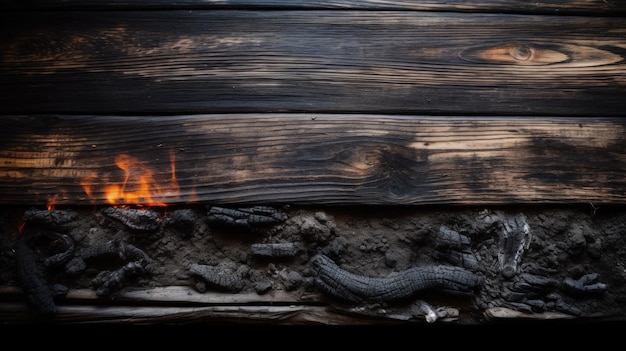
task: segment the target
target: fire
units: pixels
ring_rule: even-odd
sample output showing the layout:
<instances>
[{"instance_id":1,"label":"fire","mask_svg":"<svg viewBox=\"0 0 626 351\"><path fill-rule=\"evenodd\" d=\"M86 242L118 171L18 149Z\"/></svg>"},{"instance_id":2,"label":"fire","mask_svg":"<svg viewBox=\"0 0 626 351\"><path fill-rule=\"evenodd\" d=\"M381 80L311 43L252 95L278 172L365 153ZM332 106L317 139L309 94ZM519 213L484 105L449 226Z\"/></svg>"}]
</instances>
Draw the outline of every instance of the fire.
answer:
<instances>
[{"instance_id":1,"label":"fire","mask_svg":"<svg viewBox=\"0 0 626 351\"><path fill-rule=\"evenodd\" d=\"M136 158L128 154L121 154L115 157L115 163L117 167L123 171L123 178L121 184L106 185L102 189L103 196L109 204L116 206L134 205L157 206L164 206L168 205L162 199L173 196L177 198L180 196L180 188L176 178L175 157L175 153L171 150L170 155L171 175L168 186L161 186L155 178L153 171L147 166ZM97 190L93 183L106 183L106 181L97 177L86 177L82 179L81 184L85 192L90 198L94 198Z\"/></svg>"},{"instance_id":2,"label":"fire","mask_svg":"<svg viewBox=\"0 0 626 351\"><path fill-rule=\"evenodd\" d=\"M47 210L52 210L56 207L55 206L57 199L58 195L54 195L54 196L48 198L47 204L46 206Z\"/></svg>"}]
</instances>

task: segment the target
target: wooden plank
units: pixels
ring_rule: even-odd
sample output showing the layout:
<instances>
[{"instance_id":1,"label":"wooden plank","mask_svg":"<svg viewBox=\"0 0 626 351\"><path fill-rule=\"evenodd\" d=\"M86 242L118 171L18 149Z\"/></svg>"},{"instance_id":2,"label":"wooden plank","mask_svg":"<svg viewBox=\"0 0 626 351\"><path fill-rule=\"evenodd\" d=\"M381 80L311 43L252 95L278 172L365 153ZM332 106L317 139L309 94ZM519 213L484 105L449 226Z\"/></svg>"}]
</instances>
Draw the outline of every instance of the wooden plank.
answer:
<instances>
[{"instance_id":1,"label":"wooden plank","mask_svg":"<svg viewBox=\"0 0 626 351\"><path fill-rule=\"evenodd\" d=\"M340 303L334 306L322 296L313 293L304 297L282 291L275 291L268 294L240 294L209 292L200 293L187 286L173 286L136 290L121 291L112 299L103 299L95 295L94 291L83 289L70 290L66 296L57 303L58 312L51 318L35 315L26 303L21 288L0 285L0 322L5 323L30 323L40 321L62 324L163 324L172 323L183 324L212 322L217 323L260 324L312 324L335 325L339 324L368 325L400 324L409 322L416 323L426 323L425 319L412 316L390 313L377 315L365 312L359 313L350 304ZM457 317L448 319L444 318L440 319L440 323L459 321Z\"/></svg>"},{"instance_id":2,"label":"wooden plank","mask_svg":"<svg viewBox=\"0 0 626 351\"><path fill-rule=\"evenodd\" d=\"M255 294L243 294L213 293L199 293L188 287L178 286L162 287L133 291L122 291L113 299L102 299L89 290L71 290L57 305L58 310L54 317L36 316L26 303L21 289L7 286L0 286L0 321L5 325L41 322L51 324L94 324L103 325L110 324L143 325L213 323L292 325L389 325L428 324L424 318L405 313L395 313L392 309L383 314L374 312L348 304L333 304L316 294L311 295L317 302L313 303L294 298L289 298L289 294L279 293L269 297ZM568 321L604 323L614 321L624 322L623 316L601 315L578 317L558 312L524 313L501 307L495 307L483 311L484 319L474 312L463 310L456 316L438 319L437 324L481 324L499 322L513 322L543 321L564 322Z\"/></svg>"},{"instance_id":3,"label":"wooden plank","mask_svg":"<svg viewBox=\"0 0 626 351\"><path fill-rule=\"evenodd\" d=\"M183 8L204 9L225 8L314 9L411 10L444 11L489 12L505 13L509 12L543 14L589 14L616 16L623 16L626 12L626 3L619 1L578 0L558 1L495 0L475 2L470 2L463 0L450 0L409 1L395 0L384 1L372 0L343 0L329 1L307 0L300 1L276 0L177 0L173 1L165 0L103 0L99 1L89 0L5 0L0 4L0 8L13 9L112 9Z\"/></svg>"},{"instance_id":4,"label":"wooden plank","mask_svg":"<svg viewBox=\"0 0 626 351\"><path fill-rule=\"evenodd\" d=\"M49 113L94 114L173 114L239 112L347 112L446 115L482 115L623 116L626 91L626 22L621 18L571 16L536 16L380 11L220 11L144 11L80 12L9 12L1 15L0 56L0 104L3 114Z\"/></svg>"},{"instance_id":5,"label":"wooden plank","mask_svg":"<svg viewBox=\"0 0 626 351\"><path fill-rule=\"evenodd\" d=\"M626 148L626 118L427 117L419 116L281 114L216 114L207 115L146 117L86 116L14 116L0 119L0 182L1 204L45 204L53 199L58 204L102 204L113 203L172 204L194 202L221 204L366 204L377 205L565 203L623 204L626 199ZM150 184L142 188L141 180Z\"/></svg>"},{"instance_id":6,"label":"wooden plank","mask_svg":"<svg viewBox=\"0 0 626 351\"><path fill-rule=\"evenodd\" d=\"M118 292L114 299L104 299L96 294L95 290L89 289L71 289L63 298L63 302L69 304L83 304L88 303L104 305L136 305L140 304L151 305L168 303L173 306L182 305L192 306L209 305L219 305L274 304L279 305L302 304L322 304L323 298L320 294L311 293L303 297L301 292L287 292L280 290L275 290L265 294L247 293L228 293L209 291L201 293L188 286L166 286L147 289L129 289ZM16 286L0 286L0 300L7 301L26 301L23 290Z\"/></svg>"}]
</instances>

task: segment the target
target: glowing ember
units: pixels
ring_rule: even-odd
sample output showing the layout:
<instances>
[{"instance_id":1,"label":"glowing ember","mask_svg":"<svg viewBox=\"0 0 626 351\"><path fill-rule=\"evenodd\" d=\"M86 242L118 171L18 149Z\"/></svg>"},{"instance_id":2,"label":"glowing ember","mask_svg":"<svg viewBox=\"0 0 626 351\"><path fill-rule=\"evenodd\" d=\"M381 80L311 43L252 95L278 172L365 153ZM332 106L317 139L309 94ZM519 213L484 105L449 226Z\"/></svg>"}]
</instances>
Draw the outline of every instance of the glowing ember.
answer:
<instances>
[{"instance_id":1,"label":"glowing ember","mask_svg":"<svg viewBox=\"0 0 626 351\"><path fill-rule=\"evenodd\" d=\"M54 195L54 196L48 198L47 204L46 206L47 210L52 210L56 207L55 206L57 199L58 195Z\"/></svg>"}]
</instances>

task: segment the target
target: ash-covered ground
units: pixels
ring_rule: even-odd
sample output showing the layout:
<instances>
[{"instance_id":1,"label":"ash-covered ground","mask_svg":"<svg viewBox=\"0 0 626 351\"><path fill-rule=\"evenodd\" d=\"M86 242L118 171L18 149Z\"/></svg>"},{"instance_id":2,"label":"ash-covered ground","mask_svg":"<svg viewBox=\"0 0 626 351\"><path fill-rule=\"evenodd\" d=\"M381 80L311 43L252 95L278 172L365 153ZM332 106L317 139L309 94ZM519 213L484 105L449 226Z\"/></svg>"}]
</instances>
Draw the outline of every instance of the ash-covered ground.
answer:
<instances>
[{"instance_id":1,"label":"ash-covered ground","mask_svg":"<svg viewBox=\"0 0 626 351\"><path fill-rule=\"evenodd\" d=\"M487 207L286 207L244 206L232 208L191 205L177 207L137 209L106 207L59 207L50 211L43 208L8 206L0 209L0 285L23 287L34 313L54 313L55 305L69 289L93 289L103 298L114 298L119 291L167 286L189 286L200 292L217 291L227 294L250 293L262 295L279 289L294 295L319 294L340 305L367 314L403 316L408 320L484 320L487 311L516 311L527 315L551 313L582 318L626 316L626 268L625 264L626 212L621 208L582 206L568 208L546 207L495 208Z\"/></svg>"}]
</instances>

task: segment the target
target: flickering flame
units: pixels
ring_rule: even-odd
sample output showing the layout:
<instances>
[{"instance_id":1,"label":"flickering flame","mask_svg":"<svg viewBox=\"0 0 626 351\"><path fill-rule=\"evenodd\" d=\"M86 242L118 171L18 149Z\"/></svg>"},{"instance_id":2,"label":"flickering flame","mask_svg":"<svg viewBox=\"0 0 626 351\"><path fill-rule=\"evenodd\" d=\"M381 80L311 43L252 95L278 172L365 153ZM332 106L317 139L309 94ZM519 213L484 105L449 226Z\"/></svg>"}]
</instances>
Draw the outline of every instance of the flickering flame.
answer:
<instances>
[{"instance_id":1,"label":"flickering flame","mask_svg":"<svg viewBox=\"0 0 626 351\"><path fill-rule=\"evenodd\" d=\"M46 206L47 210L52 210L56 207L55 206L57 199L58 195L54 195L54 196L48 198L47 204Z\"/></svg>"},{"instance_id":2,"label":"flickering flame","mask_svg":"<svg viewBox=\"0 0 626 351\"><path fill-rule=\"evenodd\" d=\"M164 206L168 205L162 200L167 197L173 197L178 198L180 195L180 189L175 172L175 153L171 150L170 157L171 176L169 182L166 186L161 186L155 178L153 171L147 166L136 158L127 154L120 154L115 159L116 166L123 171L123 177L121 185L117 184L107 185L102 188L103 195L108 203L116 206L135 205L158 206ZM81 184L85 192L90 198L94 198L97 191L92 183L98 182L98 177L86 177L82 179Z\"/></svg>"}]
</instances>

